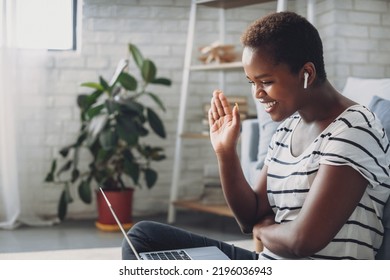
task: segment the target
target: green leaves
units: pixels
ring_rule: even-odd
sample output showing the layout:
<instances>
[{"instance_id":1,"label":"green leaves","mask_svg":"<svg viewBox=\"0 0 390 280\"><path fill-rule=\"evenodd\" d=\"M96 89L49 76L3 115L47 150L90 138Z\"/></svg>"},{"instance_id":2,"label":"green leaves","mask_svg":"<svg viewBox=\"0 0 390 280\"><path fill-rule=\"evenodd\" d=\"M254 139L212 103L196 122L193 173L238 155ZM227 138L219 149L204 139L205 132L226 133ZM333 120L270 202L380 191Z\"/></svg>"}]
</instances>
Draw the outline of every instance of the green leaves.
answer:
<instances>
[{"instance_id":1,"label":"green leaves","mask_svg":"<svg viewBox=\"0 0 390 280\"><path fill-rule=\"evenodd\" d=\"M142 76L145 82L148 83L153 82L151 81L155 80L157 70L155 65L151 60L147 59L143 61L143 62L141 70Z\"/></svg>"},{"instance_id":2,"label":"green leaves","mask_svg":"<svg viewBox=\"0 0 390 280\"><path fill-rule=\"evenodd\" d=\"M152 93L148 92L146 92L147 95L152 98L153 101L159 106L161 110L165 112L166 110L164 105L160 98L156 95Z\"/></svg>"},{"instance_id":3,"label":"green leaves","mask_svg":"<svg viewBox=\"0 0 390 280\"><path fill-rule=\"evenodd\" d=\"M78 193L81 200L86 203L89 204L92 202L92 194L90 186L90 181L88 180L83 180L79 185L78 189Z\"/></svg>"},{"instance_id":4,"label":"green leaves","mask_svg":"<svg viewBox=\"0 0 390 280\"><path fill-rule=\"evenodd\" d=\"M58 217L61 221L64 220L65 217L67 213L67 208L68 202L67 195L65 191L66 190L62 191L59 202L57 212Z\"/></svg>"},{"instance_id":5,"label":"green leaves","mask_svg":"<svg viewBox=\"0 0 390 280\"><path fill-rule=\"evenodd\" d=\"M105 108L105 105L103 104L96 106L89 109L86 113L89 119L93 119L95 116L99 115L103 108Z\"/></svg>"},{"instance_id":6,"label":"green leaves","mask_svg":"<svg viewBox=\"0 0 390 280\"><path fill-rule=\"evenodd\" d=\"M43 181L48 182L54 182L54 175L56 168L57 162L55 158L52 162L50 171L49 172L46 176L45 180Z\"/></svg>"},{"instance_id":7,"label":"green leaves","mask_svg":"<svg viewBox=\"0 0 390 280\"><path fill-rule=\"evenodd\" d=\"M85 82L87 83L82 83L81 86L87 87L98 90L98 91L102 91L104 90L103 86L99 83L91 82Z\"/></svg>"},{"instance_id":8,"label":"green leaves","mask_svg":"<svg viewBox=\"0 0 390 280\"><path fill-rule=\"evenodd\" d=\"M166 138L166 131L162 120L153 107L142 103L145 97L159 110L166 111L160 93L152 93L147 88L151 83L155 86L171 86L171 80L163 77L158 77L156 64L150 59L144 57L134 44L129 44L128 47L131 57L120 60L111 79L107 80L100 75L97 81L81 83L82 87L91 92L77 95L77 105L80 110L80 128L74 141L60 149L58 157L52 160L44 182L61 185L62 189L58 205L58 216L62 221L66 216L69 205L73 200L70 190L71 186L77 186L78 195L83 202L91 204L93 197L93 186L100 185L111 188L123 188L126 181L123 177L128 177L137 186L151 188L156 185L158 178L158 172L150 166L153 161L160 161L165 159L164 148L143 144L143 139L151 134L155 134L162 138ZM135 74L129 72L130 60L134 62L136 67L139 72Z\"/></svg>"},{"instance_id":9,"label":"green leaves","mask_svg":"<svg viewBox=\"0 0 390 280\"><path fill-rule=\"evenodd\" d=\"M143 79L146 84L150 83L154 84L158 84L168 86L172 85L171 84L171 80L170 80L166 78L156 78L157 72L157 68L155 64L152 60L148 59L145 59L139 50L135 45L131 44L129 44L129 50L138 68L141 72L141 75Z\"/></svg>"},{"instance_id":10,"label":"green leaves","mask_svg":"<svg viewBox=\"0 0 390 280\"><path fill-rule=\"evenodd\" d=\"M132 161L126 160L125 159L124 168L124 172L131 177L134 183L134 184L138 185L139 178L140 172L140 165Z\"/></svg>"},{"instance_id":11,"label":"green leaves","mask_svg":"<svg viewBox=\"0 0 390 280\"><path fill-rule=\"evenodd\" d=\"M144 170L145 178L145 179L147 186L149 189L153 187L157 180L158 176L157 172L155 170L148 168Z\"/></svg>"},{"instance_id":12,"label":"green leaves","mask_svg":"<svg viewBox=\"0 0 390 280\"><path fill-rule=\"evenodd\" d=\"M144 58L139 50L135 45L131 44L129 44L129 50L138 68L141 72L142 77L145 83L149 83L155 79L157 71L157 69L154 63L149 59L144 59Z\"/></svg>"},{"instance_id":13,"label":"green leaves","mask_svg":"<svg viewBox=\"0 0 390 280\"><path fill-rule=\"evenodd\" d=\"M150 126L154 131L156 134L163 138L167 137L166 136L165 129L163 123L159 117L151 108L147 108L147 114Z\"/></svg>"},{"instance_id":14,"label":"green leaves","mask_svg":"<svg viewBox=\"0 0 390 280\"><path fill-rule=\"evenodd\" d=\"M130 91L133 91L137 89L137 81L134 77L127 73L123 72L119 75L118 80L124 88Z\"/></svg>"},{"instance_id":15,"label":"green leaves","mask_svg":"<svg viewBox=\"0 0 390 280\"><path fill-rule=\"evenodd\" d=\"M144 60L142 55L138 48L133 44L130 43L129 46L129 50L132 55L133 58L135 62L139 69L142 69L143 60Z\"/></svg>"},{"instance_id":16,"label":"green leaves","mask_svg":"<svg viewBox=\"0 0 390 280\"><path fill-rule=\"evenodd\" d=\"M152 147L148 145L144 146L140 146L138 147L138 151L146 158L149 160L160 161L166 158L164 154L162 154L163 150L163 148L159 147Z\"/></svg>"},{"instance_id":17,"label":"green leaves","mask_svg":"<svg viewBox=\"0 0 390 280\"><path fill-rule=\"evenodd\" d=\"M139 137L135 124L131 122L127 122L124 118L119 117L117 120L117 131L119 138L123 139L127 144L131 147L135 146L138 142Z\"/></svg>"},{"instance_id":18,"label":"green leaves","mask_svg":"<svg viewBox=\"0 0 390 280\"><path fill-rule=\"evenodd\" d=\"M164 78L157 78L153 80L152 79L151 83L156 84L164 85L166 86L170 86L171 84L171 80Z\"/></svg>"},{"instance_id":19,"label":"green leaves","mask_svg":"<svg viewBox=\"0 0 390 280\"><path fill-rule=\"evenodd\" d=\"M57 211L58 211L58 216L61 221L64 220L65 217L67 213L67 208L68 204L73 202L73 198L71 196L69 187L69 183L65 183L63 191L61 193Z\"/></svg>"}]
</instances>

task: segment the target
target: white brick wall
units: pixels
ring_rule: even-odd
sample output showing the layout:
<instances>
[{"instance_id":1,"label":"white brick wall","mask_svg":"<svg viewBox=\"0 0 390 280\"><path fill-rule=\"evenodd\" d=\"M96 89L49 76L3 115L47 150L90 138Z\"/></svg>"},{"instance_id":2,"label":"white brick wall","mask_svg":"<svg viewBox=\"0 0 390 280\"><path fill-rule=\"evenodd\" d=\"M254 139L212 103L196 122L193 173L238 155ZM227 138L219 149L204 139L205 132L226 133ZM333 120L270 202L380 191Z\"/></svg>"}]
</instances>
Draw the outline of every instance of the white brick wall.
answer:
<instances>
[{"instance_id":1,"label":"white brick wall","mask_svg":"<svg viewBox=\"0 0 390 280\"><path fill-rule=\"evenodd\" d=\"M168 134L167 139L158 143L165 147L168 159L154 166L159 170L159 181L153 190L136 190L135 214L147 213L167 210L171 181L176 127L189 12L189 0L84 0L81 41L81 50L77 52L52 52L46 64L47 75L47 86L43 91L43 96L28 95L23 102L28 110L23 110L19 117L24 121L20 133L21 188L24 193L33 188L35 190L27 196L32 198L32 204L24 204L28 212L32 209L43 216L55 216L59 190L54 186L42 183L50 164L50 160L60 147L71 142L78 128L79 113L75 103L77 94L83 91L78 84L87 81L97 81L99 74L109 79L119 59L127 55L127 43L131 42L139 46L143 54L156 62L160 75L172 78L173 84L170 88L159 88L155 90L166 104L167 112L161 115L165 123ZM324 41L328 74L330 80L341 90L347 76L354 75L364 77L381 77L390 76L390 6L389 1L331 0L317 0L317 25ZM194 183L187 181L180 193L192 195L199 194L204 159L208 162L215 160L208 140L191 140L184 143L183 178L198 181ZM189 127L196 129L200 127L201 111L202 103L209 100L212 90L218 86L218 75L214 73L199 73L192 74L191 89L187 117ZM226 42L239 45L239 38L243 29L252 21L276 9L276 1L244 8L226 11L227 29ZM198 11L197 36L194 50L215 41L218 37L218 13L216 9L200 7ZM243 73L230 73L226 88L227 94L241 94L250 98L250 90ZM69 217L95 216L95 206L81 204L74 190L76 202L69 206ZM305 0L289 1L289 9L296 9L305 16ZM25 136L28 131L29 137Z\"/></svg>"},{"instance_id":2,"label":"white brick wall","mask_svg":"<svg viewBox=\"0 0 390 280\"><path fill-rule=\"evenodd\" d=\"M349 0L345 1L327 0L323 1L317 1L318 15L318 27L323 38L324 44L325 58L329 80L335 84L336 87L341 91L348 76L353 76L365 78L381 78L390 76L390 30L389 26L390 14L390 0L372 0L368 1L360 0Z\"/></svg>"}]
</instances>

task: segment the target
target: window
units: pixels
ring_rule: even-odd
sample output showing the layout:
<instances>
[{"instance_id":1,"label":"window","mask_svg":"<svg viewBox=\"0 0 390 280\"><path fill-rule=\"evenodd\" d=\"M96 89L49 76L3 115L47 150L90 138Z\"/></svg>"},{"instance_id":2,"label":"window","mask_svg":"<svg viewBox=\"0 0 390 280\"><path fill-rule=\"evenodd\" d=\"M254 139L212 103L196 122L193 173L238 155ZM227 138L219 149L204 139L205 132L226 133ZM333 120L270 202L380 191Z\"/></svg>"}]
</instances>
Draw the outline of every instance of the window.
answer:
<instances>
[{"instance_id":1,"label":"window","mask_svg":"<svg viewBox=\"0 0 390 280\"><path fill-rule=\"evenodd\" d=\"M76 38L77 0L15 0L13 10L14 11L13 24L15 32L15 45L20 48L46 49L53 50L76 50ZM6 13L10 12L7 9Z\"/></svg>"}]
</instances>

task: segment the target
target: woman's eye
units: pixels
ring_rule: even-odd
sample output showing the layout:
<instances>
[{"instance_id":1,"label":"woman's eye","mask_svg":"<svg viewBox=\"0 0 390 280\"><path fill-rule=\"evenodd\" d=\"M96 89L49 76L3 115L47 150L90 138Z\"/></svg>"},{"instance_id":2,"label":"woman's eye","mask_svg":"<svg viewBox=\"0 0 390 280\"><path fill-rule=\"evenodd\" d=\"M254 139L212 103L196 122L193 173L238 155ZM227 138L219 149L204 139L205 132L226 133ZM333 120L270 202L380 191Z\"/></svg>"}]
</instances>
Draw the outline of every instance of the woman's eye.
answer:
<instances>
[{"instance_id":1,"label":"woman's eye","mask_svg":"<svg viewBox=\"0 0 390 280\"><path fill-rule=\"evenodd\" d=\"M270 81L262 81L258 83L258 86L262 87L271 85L273 83ZM256 85L256 82L248 80L248 83L252 85L252 86Z\"/></svg>"}]
</instances>

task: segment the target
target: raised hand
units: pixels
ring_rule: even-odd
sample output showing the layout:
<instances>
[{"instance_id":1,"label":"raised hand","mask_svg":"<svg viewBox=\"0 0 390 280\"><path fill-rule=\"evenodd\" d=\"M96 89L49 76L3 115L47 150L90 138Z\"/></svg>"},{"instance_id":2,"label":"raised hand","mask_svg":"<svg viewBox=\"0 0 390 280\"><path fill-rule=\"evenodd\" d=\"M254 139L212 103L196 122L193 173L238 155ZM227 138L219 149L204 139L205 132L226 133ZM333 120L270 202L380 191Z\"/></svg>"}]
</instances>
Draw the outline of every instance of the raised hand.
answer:
<instances>
[{"instance_id":1,"label":"raised hand","mask_svg":"<svg viewBox=\"0 0 390 280\"><path fill-rule=\"evenodd\" d=\"M208 114L210 129L210 136L211 142L215 152L218 154L226 152L231 152L235 150L239 136L240 130L240 118L237 105L232 109L228 101L223 92L219 90L214 90L211 102L211 107Z\"/></svg>"}]
</instances>

